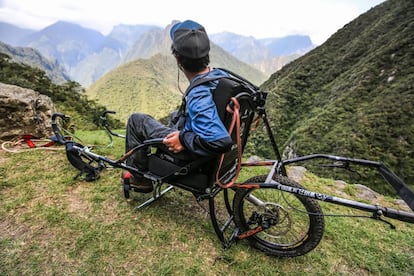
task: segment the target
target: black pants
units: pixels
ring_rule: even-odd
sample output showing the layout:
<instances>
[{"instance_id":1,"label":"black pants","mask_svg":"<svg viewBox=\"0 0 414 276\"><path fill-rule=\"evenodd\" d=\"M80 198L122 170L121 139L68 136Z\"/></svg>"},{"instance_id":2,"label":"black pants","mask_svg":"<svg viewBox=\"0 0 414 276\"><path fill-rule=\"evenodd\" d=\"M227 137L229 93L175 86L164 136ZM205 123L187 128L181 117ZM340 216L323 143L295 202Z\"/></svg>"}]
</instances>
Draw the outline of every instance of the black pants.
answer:
<instances>
[{"instance_id":1,"label":"black pants","mask_svg":"<svg viewBox=\"0 0 414 276\"><path fill-rule=\"evenodd\" d=\"M163 138L168 135L168 134L177 130L176 128L166 126L156 120L148 114L138 113L133 113L129 118L127 123L126 134L126 144L125 148L126 152L139 145L143 143L143 141L150 139L159 138ZM147 159L147 151L142 150L137 152L128 158L127 163L128 165L135 166L142 169L146 169Z\"/></svg>"}]
</instances>

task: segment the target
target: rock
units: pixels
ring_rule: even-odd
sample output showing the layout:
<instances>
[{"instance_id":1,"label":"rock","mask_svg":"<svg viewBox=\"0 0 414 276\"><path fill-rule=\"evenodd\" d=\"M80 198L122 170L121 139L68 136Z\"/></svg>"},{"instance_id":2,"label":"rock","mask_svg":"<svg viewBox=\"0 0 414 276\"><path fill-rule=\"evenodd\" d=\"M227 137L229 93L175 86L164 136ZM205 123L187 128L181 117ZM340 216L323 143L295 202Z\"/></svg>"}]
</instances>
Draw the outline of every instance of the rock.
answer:
<instances>
[{"instance_id":1,"label":"rock","mask_svg":"<svg viewBox=\"0 0 414 276\"><path fill-rule=\"evenodd\" d=\"M400 199L395 199L394 202L401 207L401 208L406 210L407 211L411 211L410 207L407 204L404 200Z\"/></svg>"},{"instance_id":2,"label":"rock","mask_svg":"<svg viewBox=\"0 0 414 276\"><path fill-rule=\"evenodd\" d=\"M342 180L335 180L334 182L336 187L340 189L341 190L343 190L345 188L346 184L346 182Z\"/></svg>"},{"instance_id":3,"label":"rock","mask_svg":"<svg viewBox=\"0 0 414 276\"><path fill-rule=\"evenodd\" d=\"M31 89L28 89L17 86L0 83L0 140L9 140L24 134L30 134L34 136L42 138L51 136L51 129L50 120L51 116L55 110L52 100L47 96L41 94Z\"/></svg>"},{"instance_id":4,"label":"rock","mask_svg":"<svg viewBox=\"0 0 414 276\"><path fill-rule=\"evenodd\" d=\"M307 170L305 167L299 166L290 166L288 172L288 177L293 180L297 182L300 182L302 179L304 175Z\"/></svg>"},{"instance_id":5,"label":"rock","mask_svg":"<svg viewBox=\"0 0 414 276\"><path fill-rule=\"evenodd\" d=\"M248 162L258 162L262 161L260 157L253 155L249 157L247 161Z\"/></svg>"},{"instance_id":6,"label":"rock","mask_svg":"<svg viewBox=\"0 0 414 276\"><path fill-rule=\"evenodd\" d=\"M365 186L360 184L355 184L354 186L358 189L359 193L358 192L357 197L362 199L373 200L377 199L380 194L374 191L368 187Z\"/></svg>"}]
</instances>

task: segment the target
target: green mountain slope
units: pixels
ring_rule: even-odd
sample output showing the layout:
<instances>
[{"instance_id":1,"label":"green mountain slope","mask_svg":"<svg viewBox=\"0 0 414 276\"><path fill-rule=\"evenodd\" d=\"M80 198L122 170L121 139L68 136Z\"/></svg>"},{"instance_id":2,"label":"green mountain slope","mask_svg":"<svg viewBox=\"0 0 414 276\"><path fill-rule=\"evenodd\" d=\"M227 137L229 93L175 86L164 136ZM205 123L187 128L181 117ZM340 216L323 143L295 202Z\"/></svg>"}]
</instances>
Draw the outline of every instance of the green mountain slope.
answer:
<instances>
[{"instance_id":1,"label":"green mountain slope","mask_svg":"<svg viewBox=\"0 0 414 276\"><path fill-rule=\"evenodd\" d=\"M148 59L141 59L134 61L128 63L111 71L88 88L86 92L88 98L93 99L110 109L117 112L115 116L125 123L129 115L134 112L141 112L150 114L158 119L165 117L181 103L181 95L177 87L177 67L173 58L160 55L156 55ZM186 87L185 77L181 73L181 89L184 91Z\"/></svg>"},{"instance_id":2,"label":"green mountain slope","mask_svg":"<svg viewBox=\"0 0 414 276\"><path fill-rule=\"evenodd\" d=\"M381 161L387 164L408 183L414 184L414 88L414 2L407 0L389 0L369 11L345 26L330 38L326 43L286 66L272 76L261 88L270 91L267 108L279 141L294 155L302 155L320 152Z\"/></svg>"}]
</instances>

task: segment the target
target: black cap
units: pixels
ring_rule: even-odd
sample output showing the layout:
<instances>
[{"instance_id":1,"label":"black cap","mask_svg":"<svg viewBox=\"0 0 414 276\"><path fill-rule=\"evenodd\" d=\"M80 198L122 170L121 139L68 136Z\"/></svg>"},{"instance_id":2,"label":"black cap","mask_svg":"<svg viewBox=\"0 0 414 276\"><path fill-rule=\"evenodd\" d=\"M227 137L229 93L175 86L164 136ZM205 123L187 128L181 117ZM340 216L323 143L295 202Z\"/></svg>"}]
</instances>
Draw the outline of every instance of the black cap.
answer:
<instances>
[{"instance_id":1,"label":"black cap","mask_svg":"<svg viewBox=\"0 0 414 276\"><path fill-rule=\"evenodd\" d=\"M196 22L189 20L183 22L177 23L171 28L170 33L171 38L173 42L173 48L181 55L188 58L194 59L198 59L206 56L209 54L210 46L210 42L207 34L203 26Z\"/></svg>"}]
</instances>

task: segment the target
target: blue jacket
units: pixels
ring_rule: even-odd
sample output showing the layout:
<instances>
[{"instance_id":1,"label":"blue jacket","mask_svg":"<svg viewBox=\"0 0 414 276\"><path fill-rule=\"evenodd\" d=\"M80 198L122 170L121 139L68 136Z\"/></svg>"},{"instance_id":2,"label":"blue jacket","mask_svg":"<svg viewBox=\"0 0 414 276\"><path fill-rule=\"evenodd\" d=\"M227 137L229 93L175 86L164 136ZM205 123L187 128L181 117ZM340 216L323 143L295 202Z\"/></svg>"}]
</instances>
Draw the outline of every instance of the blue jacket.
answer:
<instances>
[{"instance_id":1,"label":"blue jacket","mask_svg":"<svg viewBox=\"0 0 414 276\"><path fill-rule=\"evenodd\" d=\"M187 93L186 100L185 123L183 129L180 130L180 141L185 148L191 152L200 155L206 156L219 154L228 151L232 145L232 140L227 130L220 119L214 102L212 93L216 88L219 80L215 80L196 86ZM218 69L213 69L207 74L199 75L192 79L191 83L201 78L208 78L215 77L226 76L228 74Z\"/></svg>"}]
</instances>

